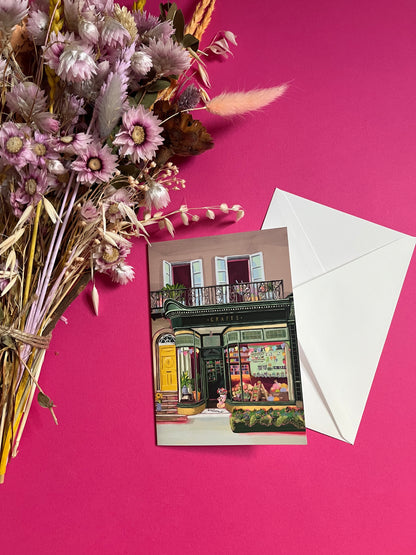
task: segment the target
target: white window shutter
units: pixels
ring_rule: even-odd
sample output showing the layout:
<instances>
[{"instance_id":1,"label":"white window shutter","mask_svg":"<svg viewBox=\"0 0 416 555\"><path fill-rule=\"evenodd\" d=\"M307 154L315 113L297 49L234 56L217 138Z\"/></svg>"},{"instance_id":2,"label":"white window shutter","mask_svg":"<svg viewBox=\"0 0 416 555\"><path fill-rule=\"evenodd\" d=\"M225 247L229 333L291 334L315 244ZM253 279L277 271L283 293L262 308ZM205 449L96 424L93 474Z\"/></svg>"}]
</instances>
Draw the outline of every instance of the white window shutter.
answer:
<instances>
[{"instance_id":1,"label":"white window shutter","mask_svg":"<svg viewBox=\"0 0 416 555\"><path fill-rule=\"evenodd\" d=\"M216 280L216 285L224 285L228 284L228 272L227 261L226 257L221 257L215 256ZM216 302L220 304L223 303L227 303L229 298L229 292L227 287L216 287Z\"/></svg>"},{"instance_id":2,"label":"white window shutter","mask_svg":"<svg viewBox=\"0 0 416 555\"><path fill-rule=\"evenodd\" d=\"M191 284L193 288L192 295L192 301L194 305L202 305L204 297L202 288L204 284L203 275L203 264L202 259L196 259L190 261L191 271Z\"/></svg>"},{"instance_id":3,"label":"white window shutter","mask_svg":"<svg viewBox=\"0 0 416 555\"><path fill-rule=\"evenodd\" d=\"M172 264L167 261L163 260L163 286L170 285L174 284L173 283Z\"/></svg>"},{"instance_id":4,"label":"white window shutter","mask_svg":"<svg viewBox=\"0 0 416 555\"><path fill-rule=\"evenodd\" d=\"M264 267L263 262L263 256L262 252L258 252L250 255L250 279L252 282L265 281Z\"/></svg>"},{"instance_id":5,"label":"white window shutter","mask_svg":"<svg viewBox=\"0 0 416 555\"><path fill-rule=\"evenodd\" d=\"M228 284L228 274L227 261L226 257L220 257L216 256L215 258L216 278L216 284L219 285Z\"/></svg>"},{"instance_id":6,"label":"white window shutter","mask_svg":"<svg viewBox=\"0 0 416 555\"><path fill-rule=\"evenodd\" d=\"M203 276L203 264L202 259L196 259L191 261L191 281L192 287L203 287L204 283Z\"/></svg>"}]
</instances>

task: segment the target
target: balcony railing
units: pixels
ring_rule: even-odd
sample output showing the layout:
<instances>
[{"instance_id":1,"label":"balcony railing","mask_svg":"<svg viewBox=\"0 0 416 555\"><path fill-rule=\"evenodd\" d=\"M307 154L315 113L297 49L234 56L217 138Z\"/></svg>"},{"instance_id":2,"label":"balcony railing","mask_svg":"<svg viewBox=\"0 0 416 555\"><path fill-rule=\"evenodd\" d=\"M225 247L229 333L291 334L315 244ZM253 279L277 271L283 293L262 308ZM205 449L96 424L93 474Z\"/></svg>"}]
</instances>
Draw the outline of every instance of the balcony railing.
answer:
<instances>
[{"instance_id":1,"label":"balcony railing","mask_svg":"<svg viewBox=\"0 0 416 555\"><path fill-rule=\"evenodd\" d=\"M151 310L162 310L165 300L172 299L177 301L187 306L218 305L218 304L251 302L284 299L283 280L266 281L241 283L179 289L164 289L150 292Z\"/></svg>"}]
</instances>

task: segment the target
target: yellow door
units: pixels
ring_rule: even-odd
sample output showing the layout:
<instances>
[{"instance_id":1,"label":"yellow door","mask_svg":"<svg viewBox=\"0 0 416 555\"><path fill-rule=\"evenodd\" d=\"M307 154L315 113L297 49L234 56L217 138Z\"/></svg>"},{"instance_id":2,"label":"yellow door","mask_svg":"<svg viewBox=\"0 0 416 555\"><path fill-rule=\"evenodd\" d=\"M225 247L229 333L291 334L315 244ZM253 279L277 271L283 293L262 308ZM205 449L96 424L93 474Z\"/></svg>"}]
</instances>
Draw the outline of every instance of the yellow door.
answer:
<instances>
[{"instance_id":1,"label":"yellow door","mask_svg":"<svg viewBox=\"0 0 416 555\"><path fill-rule=\"evenodd\" d=\"M172 391L177 390L177 376L176 353L175 345L165 345L161 344L159 347L159 359L160 381L160 386L162 391Z\"/></svg>"}]
</instances>

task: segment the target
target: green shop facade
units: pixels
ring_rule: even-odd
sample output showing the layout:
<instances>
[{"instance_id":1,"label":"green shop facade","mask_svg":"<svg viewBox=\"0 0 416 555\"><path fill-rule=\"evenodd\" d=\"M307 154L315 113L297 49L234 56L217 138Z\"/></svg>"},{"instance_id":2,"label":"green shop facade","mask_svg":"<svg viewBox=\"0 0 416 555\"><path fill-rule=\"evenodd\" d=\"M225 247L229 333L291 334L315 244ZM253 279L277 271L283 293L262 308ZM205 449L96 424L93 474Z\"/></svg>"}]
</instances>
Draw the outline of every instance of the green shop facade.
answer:
<instances>
[{"instance_id":1,"label":"green shop facade","mask_svg":"<svg viewBox=\"0 0 416 555\"><path fill-rule=\"evenodd\" d=\"M177 389L176 410L181 415L192 415L217 406L219 394L223 394L226 409L231 412L241 409L246 412L260 410L263 419L274 410L301 411L303 405L299 357L294 310L293 294L283 299L211 305L187 306L173 299L164 301L162 317L171 323L155 339L164 350L155 348L155 356L170 349L170 356L160 357L156 365L160 374L156 380L161 389ZM160 375L164 372L171 375L169 383Z\"/></svg>"}]
</instances>

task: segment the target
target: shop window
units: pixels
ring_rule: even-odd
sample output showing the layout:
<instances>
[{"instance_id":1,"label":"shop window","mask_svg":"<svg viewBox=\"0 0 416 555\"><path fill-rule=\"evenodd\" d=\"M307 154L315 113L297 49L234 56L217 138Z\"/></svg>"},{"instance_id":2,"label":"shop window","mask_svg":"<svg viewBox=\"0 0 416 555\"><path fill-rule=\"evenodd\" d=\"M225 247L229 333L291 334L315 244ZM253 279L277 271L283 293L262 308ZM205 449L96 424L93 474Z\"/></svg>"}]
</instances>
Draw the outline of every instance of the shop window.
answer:
<instances>
[{"instance_id":1,"label":"shop window","mask_svg":"<svg viewBox=\"0 0 416 555\"><path fill-rule=\"evenodd\" d=\"M201 395L201 376L199 370L199 348L186 346L177 348L177 358L178 372L180 383L180 401L195 401L200 399Z\"/></svg>"},{"instance_id":2,"label":"shop window","mask_svg":"<svg viewBox=\"0 0 416 555\"><path fill-rule=\"evenodd\" d=\"M263 334L261 329L257 330L242 330L241 333L241 340L244 341L262 341L263 339Z\"/></svg>"},{"instance_id":3,"label":"shop window","mask_svg":"<svg viewBox=\"0 0 416 555\"><path fill-rule=\"evenodd\" d=\"M288 332L287 328L274 328L272 329L265 329L264 332L264 336L265 340L284 339L288 339Z\"/></svg>"},{"instance_id":4,"label":"shop window","mask_svg":"<svg viewBox=\"0 0 416 555\"><path fill-rule=\"evenodd\" d=\"M230 373L231 385L231 394L232 400L242 402L288 402L294 399L293 381L291 373L290 356L290 345L288 341L267 342L230 345L227 350L227 360Z\"/></svg>"}]
</instances>

